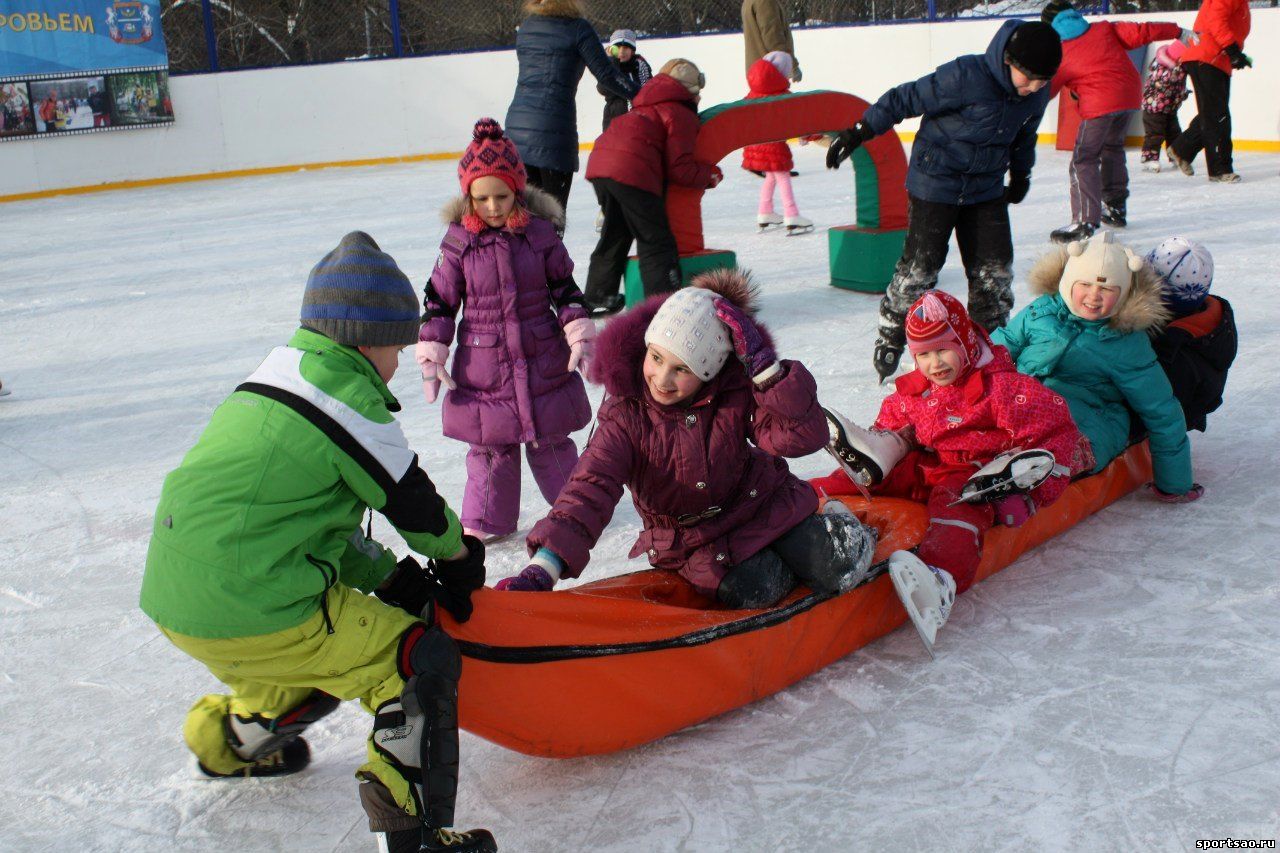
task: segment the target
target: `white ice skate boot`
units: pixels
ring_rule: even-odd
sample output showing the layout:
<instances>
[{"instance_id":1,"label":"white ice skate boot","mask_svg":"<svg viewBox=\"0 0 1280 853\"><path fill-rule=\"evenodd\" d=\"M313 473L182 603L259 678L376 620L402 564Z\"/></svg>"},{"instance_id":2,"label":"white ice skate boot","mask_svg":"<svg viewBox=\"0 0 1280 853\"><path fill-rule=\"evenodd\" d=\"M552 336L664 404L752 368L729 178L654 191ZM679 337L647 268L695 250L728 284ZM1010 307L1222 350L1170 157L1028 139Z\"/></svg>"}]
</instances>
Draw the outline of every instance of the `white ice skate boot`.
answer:
<instances>
[{"instance_id":1,"label":"white ice skate boot","mask_svg":"<svg viewBox=\"0 0 1280 853\"><path fill-rule=\"evenodd\" d=\"M757 223L759 231L763 232L774 226L781 225L784 221L783 217L776 213L761 213L757 215Z\"/></svg>"},{"instance_id":2,"label":"white ice skate boot","mask_svg":"<svg viewBox=\"0 0 1280 853\"><path fill-rule=\"evenodd\" d=\"M906 440L896 433L889 431L868 430L851 422L838 412L824 407L830 438L826 448L852 480L862 486L868 486L881 481L906 454L909 448Z\"/></svg>"},{"instance_id":3,"label":"white ice skate boot","mask_svg":"<svg viewBox=\"0 0 1280 853\"><path fill-rule=\"evenodd\" d=\"M792 236L809 233L814 230L814 224L811 220L799 215L787 216L783 220L788 236Z\"/></svg>"},{"instance_id":4,"label":"white ice skate boot","mask_svg":"<svg viewBox=\"0 0 1280 853\"><path fill-rule=\"evenodd\" d=\"M1144 172L1156 173L1160 173L1161 169L1160 162L1156 160L1154 161L1147 161L1142 164L1142 168Z\"/></svg>"},{"instance_id":5,"label":"white ice skate boot","mask_svg":"<svg viewBox=\"0 0 1280 853\"><path fill-rule=\"evenodd\" d=\"M1038 487L1056 472L1060 473L1052 452L1042 449L1033 449L1025 451L1015 450L1002 453L971 476L962 488L960 497L951 504L995 501L1012 494L1026 494Z\"/></svg>"},{"instance_id":6,"label":"white ice skate boot","mask_svg":"<svg viewBox=\"0 0 1280 853\"><path fill-rule=\"evenodd\" d=\"M947 571L925 564L918 556L909 551L897 551L890 555L888 569L894 587L931 658L934 658L933 646L939 629L947 622L955 598L956 590L954 579Z\"/></svg>"}]
</instances>

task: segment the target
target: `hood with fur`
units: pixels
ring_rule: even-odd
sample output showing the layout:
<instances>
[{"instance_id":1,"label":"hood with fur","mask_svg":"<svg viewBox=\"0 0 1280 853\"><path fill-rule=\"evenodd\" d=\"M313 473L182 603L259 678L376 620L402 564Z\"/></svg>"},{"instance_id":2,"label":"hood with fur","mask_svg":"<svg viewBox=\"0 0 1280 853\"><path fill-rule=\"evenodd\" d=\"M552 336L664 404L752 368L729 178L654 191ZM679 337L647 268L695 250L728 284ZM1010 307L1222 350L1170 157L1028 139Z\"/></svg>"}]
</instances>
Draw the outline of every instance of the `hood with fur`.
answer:
<instances>
[{"instance_id":1,"label":"hood with fur","mask_svg":"<svg viewBox=\"0 0 1280 853\"><path fill-rule=\"evenodd\" d=\"M1118 332L1146 331L1152 334L1163 326L1171 316L1162 299L1162 287L1159 279L1149 263L1144 263L1142 269L1135 275L1133 283L1116 313L1108 319L1107 326ZM1058 246L1040 258L1028 274L1029 289L1034 297L1059 294L1059 284L1068 258L1066 246Z\"/></svg>"},{"instance_id":2,"label":"hood with fur","mask_svg":"<svg viewBox=\"0 0 1280 853\"><path fill-rule=\"evenodd\" d=\"M520 201L530 214L549 221L560 231L565 227L565 215L563 207L552 195L536 187L529 185L522 194ZM441 220L446 224L463 224L463 217L471 212L470 198L466 195L460 195L452 198L443 205L440 211Z\"/></svg>"},{"instance_id":3,"label":"hood with fur","mask_svg":"<svg viewBox=\"0 0 1280 853\"><path fill-rule=\"evenodd\" d=\"M540 15L550 17L577 18L584 17L584 10L582 0L529 0L524 5L525 12L532 15Z\"/></svg>"},{"instance_id":4,"label":"hood with fur","mask_svg":"<svg viewBox=\"0 0 1280 853\"><path fill-rule=\"evenodd\" d=\"M605 387L608 394L620 397L642 397L644 387L641 368L647 347L644 341L644 334L657 311L670 294L659 294L649 298L610 321L596 339L593 358L590 363L590 380ZM731 302L755 319L757 290L747 271L735 268L710 270L697 276L688 285L706 288ZM718 375L707 383L707 389L713 389L734 376L744 382L748 380L739 360L732 355ZM767 344L774 346L767 328L756 322Z\"/></svg>"}]
</instances>

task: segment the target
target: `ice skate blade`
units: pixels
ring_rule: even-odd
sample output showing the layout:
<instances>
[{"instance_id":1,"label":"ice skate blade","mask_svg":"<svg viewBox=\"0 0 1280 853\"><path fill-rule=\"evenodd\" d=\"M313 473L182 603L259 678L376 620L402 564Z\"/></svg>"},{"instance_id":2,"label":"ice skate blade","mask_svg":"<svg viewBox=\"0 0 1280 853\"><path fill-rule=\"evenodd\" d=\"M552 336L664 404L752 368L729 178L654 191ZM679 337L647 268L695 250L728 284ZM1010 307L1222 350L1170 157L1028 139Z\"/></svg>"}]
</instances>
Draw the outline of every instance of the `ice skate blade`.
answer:
<instances>
[{"instance_id":1,"label":"ice skate blade","mask_svg":"<svg viewBox=\"0 0 1280 853\"><path fill-rule=\"evenodd\" d=\"M814 226L788 226L786 230L786 236L790 237L803 235L811 233L815 230Z\"/></svg>"},{"instance_id":2,"label":"ice skate blade","mask_svg":"<svg viewBox=\"0 0 1280 853\"><path fill-rule=\"evenodd\" d=\"M913 597L917 585L913 583L908 587L907 579L903 576L898 564L891 558L889 562L888 571L896 592L902 603L917 634L930 657L931 661L936 660L934 649L935 640L929 637L922 626L923 618L916 606Z\"/></svg>"}]
</instances>

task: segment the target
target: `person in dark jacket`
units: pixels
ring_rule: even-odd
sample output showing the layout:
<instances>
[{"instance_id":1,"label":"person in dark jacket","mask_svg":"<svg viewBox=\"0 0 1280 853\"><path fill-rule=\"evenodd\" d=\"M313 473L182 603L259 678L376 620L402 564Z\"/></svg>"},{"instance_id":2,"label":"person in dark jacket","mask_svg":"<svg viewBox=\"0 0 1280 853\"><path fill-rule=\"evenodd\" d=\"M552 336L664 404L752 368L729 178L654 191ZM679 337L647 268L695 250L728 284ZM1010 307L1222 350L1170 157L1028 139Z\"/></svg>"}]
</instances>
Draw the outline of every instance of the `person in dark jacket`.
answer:
<instances>
[{"instance_id":1,"label":"person in dark jacket","mask_svg":"<svg viewBox=\"0 0 1280 853\"><path fill-rule=\"evenodd\" d=\"M1077 132L1069 174L1072 223L1051 232L1050 239L1062 243L1088 239L1102 223L1116 228L1127 226L1128 175L1124 151L1125 134L1133 111L1141 106L1143 82L1127 51L1156 42L1181 38L1194 39L1194 34L1173 23L1088 21L1067 2L1046 9L1041 17L1057 31L1063 43L1063 61L1050 86L1051 97L1065 87L1076 97L1082 121Z\"/></svg>"},{"instance_id":2,"label":"person in dark jacket","mask_svg":"<svg viewBox=\"0 0 1280 853\"><path fill-rule=\"evenodd\" d=\"M837 168L856 148L909 117L923 116L913 147L906 185L909 196L909 225L903 253L880 306L879 331L873 362L882 382L896 372L905 344L904 320L907 310L925 291L934 288L954 229L969 284L968 312L973 320L989 331L1005 324L1012 306L1012 244L1007 204L1019 204L1029 191L1038 127L1050 98L1046 87L1061 62L1061 41L1050 25L1009 19L998 30L984 55L965 55L939 67L934 73L887 91L855 127L839 133L827 152L827 168Z\"/></svg>"},{"instance_id":3,"label":"person in dark jacket","mask_svg":"<svg viewBox=\"0 0 1280 853\"><path fill-rule=\"evenodd\" d=\"M715 187L723 177L718 167L695 161L692 154L700 125L696 109L705 77L691 61L673 58L635 97L632 111L616 119L597 140L589 158L586 175L603 198L604 222L598 244L591 256L584 296L591 316L601 316L621 310L625 301L618 291L632 241L636 242L640 273L646 297L677 289L681 283L678 248L667 218L664 195L667 184L699 188Z\"/></svg>"},{"instance_id":4,"label":"person in dark jacket","mask_svg":"<svg viewBox=\"0 0 1280 853\"><path fill-rule=\"evenodd\" d=\"M526 542L532 560L517 576L498 582L498 590L549 591L560 577L579 577L627 486L644 526L629 556L645 555L653 567L677 572L703 594L731 608L762 608L776 603L801 581L817 592L833 593L850 589L867 575L877 536L834 501L835 512L819 514L815 491L789 471L784 457L802 457L824 447L828 433L813 377L799 361L779 360L771 338L755 316L753 288L744 272L721 269L697 276L688 288L648 300L609 324L601 334L592 376L608 391L596 428L574 472L549 514L535 525Z\"/></svg>"},{"instance_id":5,"label":"person in dark jacket","mask_svg":"<svg viewBox=\"0 0 1280 853\"><path fill-rule=\"evenodd\" d=\"M88 99L88 103L93 114L93 127L110 126L110 102L106 93L95 86L90 86L90 93Z\"/></svg>"},{"instance_id":6,"label":"person in dark jacket","mask_svg":"<svg viewBox=\"0 0 1280 853\"><path fill-rule=\"evenodd\" d=\"M572 179L579 166L575 92L586 67L599 83L616 96L631 100L639 89L611 64L592 25L583 18L579 0L529 0L524 7L529 14L518 30L516 45L519 73L516 90L504 123L508 137L515 142L527 171L529 184L550 193L566 210Z\"/></svg>"},{"instance_id":7,"label":"person in dark jacket","mask_svg":"<svg viewBox=\"0 0 1280 853\"><path fill-rule=\"evenodd\" d=\"M645 58L637 53L638 38L632 29L620 29L613 32L607 46L607 54L620 75L638 90L653 77L653 73L651 67ZM597 90L605 99L605 104L602 123L602 132L607 130L613 119L628 112L631 106L630 99L620 97L602 83L597 85Z\"/></svg>"},{"instance_id":8,"label":"person in dark jacket","mask_svg":"<svg viewBox=\"0 0 1280 853\"><path fill-rule=\"evenodd\" d=\"M1183 237L1169 237L1147 254L1147 260L1162 282L1164 303L1174 317L1152 340L1152 346L1184 412L1187 428L1205 432L1208 415L1220 407L1229 369L1237 353L1238 339L1233 310L1227 300L1210 294L1214 269L1212 256L1203 245Z\"/></svg>"}]
</instances>

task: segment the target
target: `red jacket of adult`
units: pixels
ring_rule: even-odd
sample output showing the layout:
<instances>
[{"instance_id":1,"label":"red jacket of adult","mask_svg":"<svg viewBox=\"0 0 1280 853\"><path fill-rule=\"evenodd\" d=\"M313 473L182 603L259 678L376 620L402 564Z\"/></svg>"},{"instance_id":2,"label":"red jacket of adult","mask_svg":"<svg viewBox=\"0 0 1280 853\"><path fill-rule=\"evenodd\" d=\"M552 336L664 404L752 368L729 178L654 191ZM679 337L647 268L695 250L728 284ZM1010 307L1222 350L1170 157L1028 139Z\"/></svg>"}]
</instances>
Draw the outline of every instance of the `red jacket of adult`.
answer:
<instances>
[{"instance_id":1,"label":"red jacket of adult","mask_svg":"<svg viewBox=\"0 0 1280 853\"><path fill-rule=\"evenodd\" d=\"M530 553L544 546L564 560L566 577L577 577L588 562L589 553L608 524L626 485L644 526L628 556L646 554L651 566L677 571L704 594L714 594L725 574L815 512L818 502L813 489L790 472L783 457L801 457L818 451L827 443L827 428L812 375L798 362L782 361L783 377L762 390L751 382L740 363L732 355L720 373L703 387L690 405L662 406L653 400L642 378L645 330L667 295L653 297L609 323L596 342L591 372L607 391L595 429L572 474L548 515L536 524L526 540ZM727 273L718 278L731 287L711 286L728 295L739 275Z\"/></svg>"},{"instance_id":2,"label":"red jacket of adult","mask_svg":"<svg viewBox=\"0 0 1280 853\"><path fill-rule=\"evenodd\" d=\"M1083 35L1063 42L1063 60L1052 81L1051 90L1055 96L1063 86L1075 92L1079 99L1078 106L1082 119L1087 120L1119 111L1139 109L1141 102L1142 86L1140 74L1126 52L1154 42L1178 39L1182 29L1174 23L1142 23L1093 21Z\"/></svg>"},{"instance_id":3,"label":"red jacket of adult","mask_svg":"<svg viewBox=\"0 0 1280 853\"><path fill-rule=\"evenodd\" d=\"M784 140L748 146L743 149L743 168L762 172L789 171L793 168L793 160L789 145ZM789 92L789 81L767 60L759 59L748 70L747 78L750 90L746 98L753 99L784 94Z\"/></svg>"},{"instance_id":4,"label":"red jacket of adult","mask_svg":"<svg viewBox=\"0 0 1280 853\"><path fill-rule=\"evenodd\" d=\"M1030 494L1039 507L1053 502L1069 484L1071 475L1093 468L1093 456L1086 438L1077 429L1065 400L1032 377L1017 372L1006 348L992 344L985 330L976 329L993 354L990 361L949 386L936 387L918 369L896 379L896 391L884 400L874 428L898 431L913 426L915 443L932 451L938 462L925 473L927 482L937 482L958 470L973 471L1006 450L1042 448L1053 453L1060 471Z\"/></svg>"},{"instance_id":5,"label":"red jacket of adult","mask_svg":"<svg viewBox=\"0 0 1280 853\"><path fill-rule=\"evenodd\" d=\"M666 74L658 74L643 86L632 102L632 110L614 120L596 140L587 165L586 178L607 178L658 195L664 194L665 186L670 183L695 188L710 188L713 166L694 161L693 150L700 127L694 96L676 79Z\"/></svg>"},{"instance_id":6,"label":"red jacket of adult","mask_svg":"<svg viewBox=\"0 0 1280 853\"><path fill-rule=\"evenodd\" d=\"M1182 57L1181 62L1197 61L1212 65L1228 75L1233 73L1229 60L1223 50L1232 44L1243 48L1251 27L1251 14L1248 0L1203 0L1193 26L1200 37L1200 43L1188 47Z\"/></svg>"}]
</instances>

